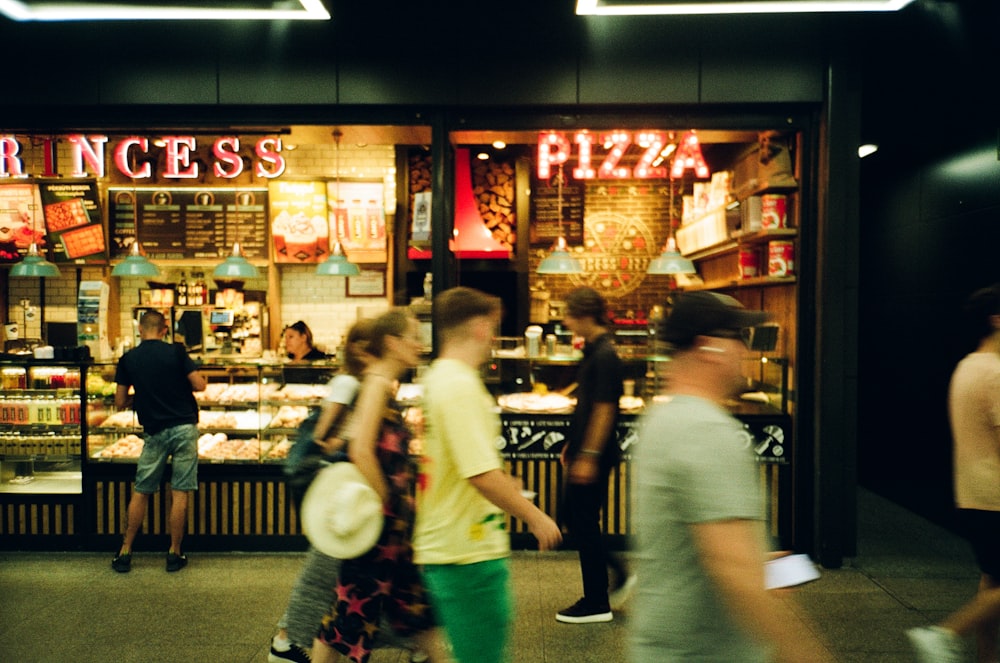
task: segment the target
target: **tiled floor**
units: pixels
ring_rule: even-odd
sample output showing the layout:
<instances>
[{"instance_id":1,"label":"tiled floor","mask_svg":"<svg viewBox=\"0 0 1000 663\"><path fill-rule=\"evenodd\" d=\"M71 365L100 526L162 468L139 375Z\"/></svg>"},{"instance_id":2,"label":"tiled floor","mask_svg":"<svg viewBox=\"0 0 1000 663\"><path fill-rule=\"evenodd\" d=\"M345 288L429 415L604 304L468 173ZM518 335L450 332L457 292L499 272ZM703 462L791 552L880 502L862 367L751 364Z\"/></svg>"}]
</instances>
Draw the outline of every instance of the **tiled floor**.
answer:
<instances>
[{"instance_id":1,"label":"tiled floor","mask_svg":"<svg viewBox=\"0 0 1000 663\"><path fill-rule=\"evenodd\" d=\"M190 566L178 574L165 574L162 555L136 554L131 574L119 575L110 570L110 554L70 553L0 553L0 663L265 663L268 643L303 557L296 554L191 554ZM975 591L977 574L966 546L949 533L863 490L859 496L860 554L841 569L825 571L821 580L795 591L790 598L826 639L837 660L847 663L913 662L903 633L907 627L933 621L968 599ZM566 625L555 622L553 613L575 600L580 587L574 554L518 552L513 559L518 611L512 642L512 663L626 662L627 609L610 624ZM373 656L373 663L402 663L408 659L399 650L385 649Z\"/></svg>"}]
</instances>

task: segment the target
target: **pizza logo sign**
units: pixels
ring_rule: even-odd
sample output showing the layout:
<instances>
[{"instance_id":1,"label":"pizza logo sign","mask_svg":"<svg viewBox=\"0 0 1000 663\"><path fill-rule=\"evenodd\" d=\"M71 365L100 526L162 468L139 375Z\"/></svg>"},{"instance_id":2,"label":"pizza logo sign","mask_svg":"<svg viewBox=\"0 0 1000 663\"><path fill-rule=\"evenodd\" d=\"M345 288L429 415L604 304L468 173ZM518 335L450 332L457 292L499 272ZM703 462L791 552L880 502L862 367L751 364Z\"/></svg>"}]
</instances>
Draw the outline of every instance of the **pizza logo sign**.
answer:
<instances>
[{"instance_id":1,"label":"pizza logo sign","mask_svg":"<svg viewBox=\"0 0 1000 663\"><path fill-rule=\"evenodd\" d=\"M643 281L650 261L659 250L648 227L641 221L615 213L599 212L587 217L585 224L583 253L573 253L583 265L584 273L570 277L574 284L590 286L606 295L619 296L633 292Z\"/></svg>"}]
</instances>

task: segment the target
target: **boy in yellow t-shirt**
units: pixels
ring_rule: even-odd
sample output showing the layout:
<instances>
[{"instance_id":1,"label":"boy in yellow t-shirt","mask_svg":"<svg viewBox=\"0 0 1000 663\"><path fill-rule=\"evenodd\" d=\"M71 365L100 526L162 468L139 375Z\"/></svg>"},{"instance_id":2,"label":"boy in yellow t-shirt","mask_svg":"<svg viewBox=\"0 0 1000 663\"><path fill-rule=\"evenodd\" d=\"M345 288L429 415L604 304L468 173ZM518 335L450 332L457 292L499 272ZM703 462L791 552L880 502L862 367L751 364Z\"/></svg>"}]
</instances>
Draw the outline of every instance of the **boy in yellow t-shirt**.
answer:
<instances>
[{"instance_id":1,"label":"boy in yellow t-shirt","mask_svg":"<svg viewBox=\"0 0 1000 663\"><path fill-rule=\"evenodd\" d=\"M478 367L489 358L493 333L499 322L502 308L499 299L468 287L457 287L439 294L434 301L434 329L440 343L439 354L423 378L424 449L418 481L416 519L414 539L414 561L421 566L432 603L448 635L457 663L500 663L506 659L504 652L512 616L508 558L510 554L509 535L505 528L505 512L527 524L542 550L554 548L561 540L561 532L554 521L521 495L518 481L503 470L503 461L494 444L501 431L494 401L481 381Z\"/></svg>"}]
</instances>

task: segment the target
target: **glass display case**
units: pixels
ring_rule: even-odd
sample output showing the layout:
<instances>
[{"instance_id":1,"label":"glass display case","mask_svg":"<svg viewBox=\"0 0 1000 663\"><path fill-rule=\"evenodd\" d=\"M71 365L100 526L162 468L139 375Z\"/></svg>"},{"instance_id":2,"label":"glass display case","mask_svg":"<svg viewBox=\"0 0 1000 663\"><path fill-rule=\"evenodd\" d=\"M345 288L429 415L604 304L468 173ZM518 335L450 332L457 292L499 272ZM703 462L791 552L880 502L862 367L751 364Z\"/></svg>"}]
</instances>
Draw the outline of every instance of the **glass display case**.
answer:
<instances>
[{"instance_id":1,"label":"glass display case","mask_svg":"<svg viewBox=\"0 0 1000 663\"><path fill-rule=\"evenodd\" d=\"M305 364L242 361L238 363L206 363L198 367L208 383L206 390L194 393L199 409L199 459L205 463L250 464L283 463L299 425L307 417L310 408L319 406L326 392L325 384L337 369L335 362L312 362ZM86 444L87 462L136 462L143 447L142 428L134 411L129 409L116 411L113 404L115 364L97 364L87 388L102 395L94 400L90 412L91 427Z\"/></svg>"},{"instance_id":2,"label":"glass display case","mask_svg":"<svg viewBox=\"0 0 1000 663\"><path fill-rule=\"evenodd\" d=\"M82 412L86 411L86 391L81 388L87 377L87 365L36 359L26 357L22 359L5 359L0 362L0 379L2 386L0 393L0 493L45 494L78 494L82 493L81 444L86 428Z\"/></svg>"}]
</instances>

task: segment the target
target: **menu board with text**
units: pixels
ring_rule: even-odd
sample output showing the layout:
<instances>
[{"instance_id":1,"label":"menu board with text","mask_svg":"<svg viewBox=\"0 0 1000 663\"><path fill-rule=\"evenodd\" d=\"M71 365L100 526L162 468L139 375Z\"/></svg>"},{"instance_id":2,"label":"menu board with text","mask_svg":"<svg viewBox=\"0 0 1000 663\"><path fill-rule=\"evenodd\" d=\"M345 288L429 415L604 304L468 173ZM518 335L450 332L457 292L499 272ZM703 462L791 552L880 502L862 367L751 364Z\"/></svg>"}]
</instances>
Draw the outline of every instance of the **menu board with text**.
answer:
<instances>
[{"instance_id":1,"label":"menu board with text","mask_svg":"<svg viewBox=\"0 0 1000 663\"><path fill-rule=\"evenodd\" d=\"M531 246L550 246L561 233L571 245L582 244L584 225L584 182L575 182L569 177L562 188L561 197L555 175L550 181L542 181L533 177L531 203L530 242Z\"/></svg>"},{"instance_id":2,"label":"menu board with text","mask_svg":"<svg viewBox=\"0 0 1000 663\"><path fill-rule=\"evenodd\" d=\"M113 257L125 258L137 235L148 258L155 259L219 258L230 254L234 243L238 241L246 258L262 258L267 256L267 188L160 188L151 187L119 188L111 187L108 192L110 224L112 231Z\"/></svg>"}]
</instances>

